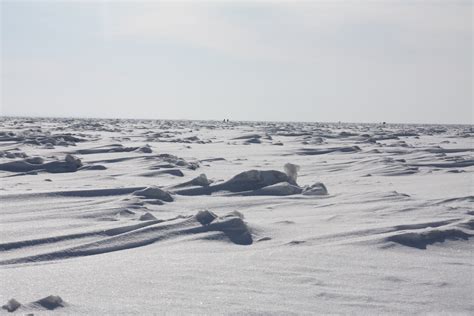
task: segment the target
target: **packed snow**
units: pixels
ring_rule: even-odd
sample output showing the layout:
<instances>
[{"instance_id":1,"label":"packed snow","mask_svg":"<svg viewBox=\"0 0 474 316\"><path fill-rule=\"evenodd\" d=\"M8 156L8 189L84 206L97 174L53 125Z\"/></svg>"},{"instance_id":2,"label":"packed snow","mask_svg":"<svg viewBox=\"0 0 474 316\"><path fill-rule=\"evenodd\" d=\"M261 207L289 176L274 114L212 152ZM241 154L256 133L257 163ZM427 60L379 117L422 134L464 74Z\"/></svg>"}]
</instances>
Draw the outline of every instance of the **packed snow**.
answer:
<instances>
[{"instance_id":1,"label":"packed snow","mask_svg":"<svg viewBox=\"0 0 474 316\"><path fill-rule=\"evenodd\" d=\"M474 191L474 129L467 125L434 125L128 120L36 118L4 118L0 127L0 313L94 315L167 314L353 314L474 313Z\"/></svg>"}]
</instances>

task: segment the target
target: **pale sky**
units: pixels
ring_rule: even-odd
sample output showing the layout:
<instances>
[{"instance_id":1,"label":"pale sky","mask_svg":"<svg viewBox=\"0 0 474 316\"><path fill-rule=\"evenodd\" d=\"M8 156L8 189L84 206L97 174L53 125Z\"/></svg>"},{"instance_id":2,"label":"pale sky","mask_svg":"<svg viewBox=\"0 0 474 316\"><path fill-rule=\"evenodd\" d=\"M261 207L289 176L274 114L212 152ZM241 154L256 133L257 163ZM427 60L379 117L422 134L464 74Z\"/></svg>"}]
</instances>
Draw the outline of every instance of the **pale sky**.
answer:
<instances>
[{"instance_id":1,"label":"pale sky","mask_svg":"<svg viewBox=\"0 0 474 316\"><path fill-rule=\"evenodd\" d=\"M1 15L1 115L173 119L213 119L287 121L399 122L416 123L473 123L473 1L467 1L213 1L162 2L118 1L0 1Z\"/></svg>"}]
</instances>

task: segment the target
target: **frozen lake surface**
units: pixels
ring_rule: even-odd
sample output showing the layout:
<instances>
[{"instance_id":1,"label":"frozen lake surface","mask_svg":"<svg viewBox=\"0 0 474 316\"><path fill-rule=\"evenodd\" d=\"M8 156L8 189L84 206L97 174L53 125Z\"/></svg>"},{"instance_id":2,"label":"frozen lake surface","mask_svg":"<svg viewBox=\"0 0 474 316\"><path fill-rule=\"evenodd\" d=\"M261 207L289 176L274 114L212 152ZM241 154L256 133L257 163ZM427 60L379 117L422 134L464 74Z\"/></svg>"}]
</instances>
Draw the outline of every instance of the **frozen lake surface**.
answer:
<instances>
[{"instance_id":1,"label":"frozen lake surface","mask_svg":"<svg viewBox=\"0 0 474 316\"><path fill-rule=\"evenodd\" d=\"M351 313L355 314L474 313L474 258L473 128L469 126L308 123L61 119L2 118L0 130L0 304L19 313L111 315L148 314L280 314ZM61 297L38 301L50 295Z\"/></svg>"}]
</instances>

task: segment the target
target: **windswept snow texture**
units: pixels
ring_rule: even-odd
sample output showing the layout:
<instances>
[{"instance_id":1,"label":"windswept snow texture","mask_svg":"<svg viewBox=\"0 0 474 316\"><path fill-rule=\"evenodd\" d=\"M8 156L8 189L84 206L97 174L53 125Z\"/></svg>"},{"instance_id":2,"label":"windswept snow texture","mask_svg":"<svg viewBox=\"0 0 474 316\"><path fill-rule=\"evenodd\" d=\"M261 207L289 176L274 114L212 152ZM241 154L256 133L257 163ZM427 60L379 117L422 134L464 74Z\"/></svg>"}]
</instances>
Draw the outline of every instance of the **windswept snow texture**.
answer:
<instances>
[{"instance_id":1,"label":"windswept snow texture","mask_svg":"<svg viewBox=\"0 0 474 316\"><path fill-rule=\"evenodd\" d=\"M473 126L187 121L2 118L0 128L0 291L1 313L91 315L211 314L265 315L336 314L472 314L474 310L474 183L474 135Z\"/></svg>"}]
</instances>

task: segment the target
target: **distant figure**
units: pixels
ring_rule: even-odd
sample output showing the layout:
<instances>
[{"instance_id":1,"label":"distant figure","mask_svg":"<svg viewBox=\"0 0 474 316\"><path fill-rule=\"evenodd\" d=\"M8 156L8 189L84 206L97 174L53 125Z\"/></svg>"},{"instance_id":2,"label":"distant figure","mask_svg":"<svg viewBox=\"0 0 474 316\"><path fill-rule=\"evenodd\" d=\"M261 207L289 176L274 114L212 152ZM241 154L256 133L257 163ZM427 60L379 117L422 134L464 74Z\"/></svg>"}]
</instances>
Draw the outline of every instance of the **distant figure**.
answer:
<instances>
[{"instance_id":1,"label":"distant figure","mask_svg":"<svg viewBox=\"0 0 474 316\"><path fill-rule=\"evenodd\" d=\"M385 121L381 124L386 125L386 122Z\"/></svg>"}]
</instances>

